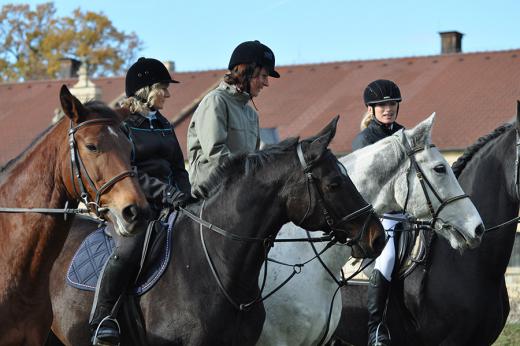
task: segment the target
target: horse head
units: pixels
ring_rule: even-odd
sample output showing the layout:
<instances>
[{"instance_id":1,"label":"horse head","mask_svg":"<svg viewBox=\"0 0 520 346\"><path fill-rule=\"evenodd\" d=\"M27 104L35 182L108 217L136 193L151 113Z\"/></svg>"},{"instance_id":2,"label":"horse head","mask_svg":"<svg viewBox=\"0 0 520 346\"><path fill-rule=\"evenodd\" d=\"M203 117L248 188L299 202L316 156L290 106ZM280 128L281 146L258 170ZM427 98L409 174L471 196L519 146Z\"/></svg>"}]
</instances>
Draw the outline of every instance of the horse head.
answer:
<instances>
[{"instance_id":1,"label":"horse head","mask_svg":"<svg viewBox=\"0 0 520 346\"><path fill-rule=\"evenodd\" d=\"M287 208L291 220L300 226L311 231L319 230L332 233L339 241L352 246L354 257L375 257L382 251L385 243L383 229L370 204L365 201L350 179L347 172L328 148L329 144L334 137L339 116L331 121L326 127L315 136L305 139L298 143L297 154L301 169L296 182L292 181L284 187L287 195Z\"/></svg>"},{"instance_id":2,"label":"horse head","mask_svg":"<svg viewBox=\"0 0 520 346\"><path fill-rule=\"evenodd\" d=\"M60 93L60 98L62 109L70 121L68 144L62 154L61 172L69 198L81 200L93 212L101 216L107 216L113 223L116 231L121 234L126 235L133 233L144 226L150 214L149 204L140 188L130 161L131 155L131 145L128 139L119 127L122 117L101 102L88 102L83 104L69 92L66 86L62 86Z\"/></svg>"},{"instance_id":3,"label":"horse head","mask_svg":"<svg viewBox=\"0 0 520 346\"><path fill-rule=\"evenodd\" d=\"M401 131L394 136L394 141L403 154L408 156L404 173L396 181L395 192L400 207L418 218L431 218L434 230L440 235L446 238L454 249L474 248L479 245L484 231L482 220L474 205L461 188L450 166L437 148L431 144L431 132L435 117L435 113L411 129ZM420 190L424 193L414 193Z\"/></svg>"}]
</instances>

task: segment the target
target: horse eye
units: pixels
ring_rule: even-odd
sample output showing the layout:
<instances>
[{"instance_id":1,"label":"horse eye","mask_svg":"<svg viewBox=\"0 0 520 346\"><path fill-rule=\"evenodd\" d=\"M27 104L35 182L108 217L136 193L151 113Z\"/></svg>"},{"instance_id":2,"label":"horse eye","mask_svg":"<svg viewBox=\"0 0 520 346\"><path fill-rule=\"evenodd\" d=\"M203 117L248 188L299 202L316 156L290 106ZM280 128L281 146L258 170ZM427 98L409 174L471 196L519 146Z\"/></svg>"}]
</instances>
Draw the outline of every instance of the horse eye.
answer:
<instances>
[{"instance_id":1,"label":"horse eye","mask_svg":"<svg viewBox=\"0 0 520 346\"><path fill-rule=\"evenodd\" d=\"M440 164L434 167L434 171L438 173L446 173L446 167L442 164Z\"/></svg>"},{"instance_id":2,"label":"horse eye","mask_svg":"<svg viewBox=\"0 0 520 346\"><path fill-rule=\"evenodd\" d=\"M96 152L98 151L97 146L93 144L86 144L86 147L89 151Z\"/></svg>"}]
</instances>

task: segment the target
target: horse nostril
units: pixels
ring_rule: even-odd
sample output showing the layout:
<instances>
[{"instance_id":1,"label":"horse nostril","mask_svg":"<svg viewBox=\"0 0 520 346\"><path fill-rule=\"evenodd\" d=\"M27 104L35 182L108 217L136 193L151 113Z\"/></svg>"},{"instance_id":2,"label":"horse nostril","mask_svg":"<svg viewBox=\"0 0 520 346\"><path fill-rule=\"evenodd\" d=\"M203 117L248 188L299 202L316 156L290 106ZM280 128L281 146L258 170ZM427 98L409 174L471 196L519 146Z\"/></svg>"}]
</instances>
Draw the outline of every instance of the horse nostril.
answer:
<instances>
[{"instance_id":1,"label":"horse nostril","mask_svg":"<svg viewBox=\"0 0 520 346\"><path fill-rule=\"evenodd\" d=\"M485 231L485 226L484 228L483 224L481 224L476 228L475 233L475 235L479 237L482 237Z\"/></svg>"},{"instance_id":2,"label":"horse nostril","mask_svg":"<svg viewBox=\"0 0 520 346\"><path fill-rule=\"evenodd\" d=\"M136 221L139 215L139 210L135 203L124 208L122 212L122 215L125 221L130 223Z\"/></svg>"}]
</instances>

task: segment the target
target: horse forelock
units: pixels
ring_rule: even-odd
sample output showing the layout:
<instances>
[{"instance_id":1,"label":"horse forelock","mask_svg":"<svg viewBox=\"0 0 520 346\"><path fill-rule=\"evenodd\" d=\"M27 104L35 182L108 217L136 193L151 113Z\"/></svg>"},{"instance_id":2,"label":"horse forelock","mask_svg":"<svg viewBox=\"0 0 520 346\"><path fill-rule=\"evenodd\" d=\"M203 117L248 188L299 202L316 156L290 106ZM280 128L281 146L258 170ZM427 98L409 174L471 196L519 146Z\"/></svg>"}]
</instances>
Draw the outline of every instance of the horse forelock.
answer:
<instances>
[{"instance_id":1,"label":"horse forelock","mask_svg":"<svg viewBox=\"0 0 520 346\"><path fill-rule=\"evenodd\" d=\"M464 152L452 165L452 169L456 177L458 178L464 169L471 160L479 151L482 148L493 139L497 138L507 131L515 128L513 124L509 123L500 126L490 133L481 137L473 144L467 148Z\"/></svg>"},{"instance_id":2,"label":"horse forelock","mask_svg":"<svg viewBox=\"0 0 520 346\"><path fill-rule=\"evenodd\" d=\"M226 182L233 181L241 177L252 175L276 160L281 156L294 151L299 138L289 138L279 143L268 146L262 150L252 153L244 153L228 156L221 165L216 168L205 182L200 185L200 189L203 194L202 198L208 198L217 192ZM277 165L271 169L281 169L282 165Z\"/></svg>"},{"instance_id":3,"label":"horse forelock","mask_svg":"<svg viewBox=\"0 0 520 346\"><path fill-rule=\"evenodd\" d=\"M113 119L117 123L121 122L122 118L122 115L118 114L115 110L111 108L101 101L92 100L85 103L83 105L90 115L96 114L96 118L100 118Z\"/></svg>"}]
</instances>

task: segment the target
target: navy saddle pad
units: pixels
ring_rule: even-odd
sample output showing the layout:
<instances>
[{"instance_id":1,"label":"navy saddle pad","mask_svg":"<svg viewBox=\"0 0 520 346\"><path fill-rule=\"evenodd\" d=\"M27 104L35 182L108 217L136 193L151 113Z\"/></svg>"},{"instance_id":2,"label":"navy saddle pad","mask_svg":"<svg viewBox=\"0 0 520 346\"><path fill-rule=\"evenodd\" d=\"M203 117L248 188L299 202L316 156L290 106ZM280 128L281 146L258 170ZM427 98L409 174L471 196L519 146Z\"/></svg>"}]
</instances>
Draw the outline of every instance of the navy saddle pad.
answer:
<instances>
[{"instance_id":1,"label":"navy saddle pad","mask_svg":"<svg viewBox=\"0 0 520 346\"><path fill-rule=\"evenodd\" d=\"M68 270L66 280L69 285L82 290L95 291L97 282L104 265L111 254L115 245L113 238L105 233L105 225L92 233L84 240L74 256ZM166 235L153 255L153 261L144 266L144 268L136 282L128 291L132 294L142 295L150 289L157 282L164 272L169 262L172 248L172 239L173 227L177 216L177 212L172 212L168 218ZM151 248L158 244L152 244L153 240L149 246Z\"/></svg>"}]
</instances>

